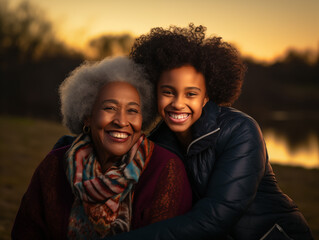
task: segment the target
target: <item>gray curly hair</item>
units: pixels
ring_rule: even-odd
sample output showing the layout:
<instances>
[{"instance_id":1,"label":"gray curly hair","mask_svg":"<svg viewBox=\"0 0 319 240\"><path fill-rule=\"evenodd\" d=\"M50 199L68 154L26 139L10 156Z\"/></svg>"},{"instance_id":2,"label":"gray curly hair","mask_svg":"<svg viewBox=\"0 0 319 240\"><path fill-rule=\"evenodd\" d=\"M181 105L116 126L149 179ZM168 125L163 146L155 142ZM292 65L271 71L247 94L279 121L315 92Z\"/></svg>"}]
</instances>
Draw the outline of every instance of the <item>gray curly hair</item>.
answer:
<instances>
[{"instance_id":1,"label":"gray curly hair","mask_svg":"<svg viewBox=\"0 0 319 240\"><path fill-rule=\"evenodd\" d=\"M142 67L126 57L117 57L113 58L106 58L101 61L93 63L86 62L71 72L69 76L62 83L59 88L60 99L61 103L61 111L64 125L74 134L80 134L83 128L85 118L91 115L93 105L100 89L107 83L120 81L129 83L137 89L141 100L141 108L143 120L142 125L142 129L144 130L148 128L156 118L156 105L153 87Z\"/></svg>"}]
</instances>

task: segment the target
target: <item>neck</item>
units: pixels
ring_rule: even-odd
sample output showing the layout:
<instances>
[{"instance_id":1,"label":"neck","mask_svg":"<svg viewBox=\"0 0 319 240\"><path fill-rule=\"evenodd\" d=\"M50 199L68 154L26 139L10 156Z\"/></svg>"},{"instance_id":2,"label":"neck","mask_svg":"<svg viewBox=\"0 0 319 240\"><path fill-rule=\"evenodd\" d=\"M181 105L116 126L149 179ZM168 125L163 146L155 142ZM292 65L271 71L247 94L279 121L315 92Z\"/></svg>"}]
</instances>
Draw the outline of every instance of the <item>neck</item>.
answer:
<instances>
[{"instance_id":1,"label":"neck","mask_svg":"<svg viewBox=\"0 0 319 240\"><path fill-rule=\"evenodd\" d=\"M111 156L103 151L96 151L97 153L97 160L100 164L102 173L105 173L115 162L119 161L119 158L121 157L115 156L111 157Z\"/></svg>"}]
</instances>

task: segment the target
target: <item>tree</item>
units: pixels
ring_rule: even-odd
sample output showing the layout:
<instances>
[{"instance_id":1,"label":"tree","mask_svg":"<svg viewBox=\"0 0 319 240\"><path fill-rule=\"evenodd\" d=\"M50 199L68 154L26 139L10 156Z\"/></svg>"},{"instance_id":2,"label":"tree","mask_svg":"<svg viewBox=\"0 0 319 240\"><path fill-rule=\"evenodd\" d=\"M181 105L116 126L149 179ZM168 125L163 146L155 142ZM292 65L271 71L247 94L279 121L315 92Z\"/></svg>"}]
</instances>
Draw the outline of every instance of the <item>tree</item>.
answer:
<instances>
[{"instance_id":1,"label":"tree","mask_svg":"<svg viewBox=\"0 0 319 240\"><path fill-rule=\"evenodd\" d=\"M89 43L89 45L94 52L94 55L96 59L101 59L108 56L127 55L128 55L130 51L134 41L134 39L131 35L127 34L122 34L124 35L103 35L94 39L92 39Z\"/></svg>"}]
</instances>

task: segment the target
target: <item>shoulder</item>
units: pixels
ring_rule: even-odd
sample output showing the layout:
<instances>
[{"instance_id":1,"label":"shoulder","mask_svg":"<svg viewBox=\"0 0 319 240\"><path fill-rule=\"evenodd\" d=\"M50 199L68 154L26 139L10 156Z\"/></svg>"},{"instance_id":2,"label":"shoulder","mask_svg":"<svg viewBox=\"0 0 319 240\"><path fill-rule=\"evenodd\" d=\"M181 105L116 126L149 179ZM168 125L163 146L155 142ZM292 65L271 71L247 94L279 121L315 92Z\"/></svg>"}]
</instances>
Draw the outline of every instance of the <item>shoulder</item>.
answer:
<instances>
[{"instance_id":1,"label":"shoulder","mask_svg":"<svg viewBox=\"0 0 319 240\"><path fill-rule=\"evenodd\" d=\"M57 200L61 196L65 196L64 202L68 202L72 197L72 192L69 185L66 177L65 166L65 158L64 156L70 146L65 146L65 147L53 150L47 154L47 155L44 159L35 170L28 188L27 194L32 197L32 195L37 195L42 197L46 204L53 202L58 205Z\"/></svg>"},{"instance_id":2,"label":"shoulder","mask_svg":"<svg viewBox=\"0 0 319 240\"><path fill-rule=\"evenodd\" d=\"M261 129L257 122L250 116L236 109L232 108L222 107L220 114L217 121L220 128L219 136L217 142L220 148L219 149L227 148L227 146L234 146L239 145L254 146L260 148L264 148L264 141Z\"/></svg>"},{"instance_id":3,"label":"shoulder","mask_svg":"<svg viewBox=\"0 0 319 240\"><path fill-rule=\"evenodd\" d=\"M234 108L225 107L221 107L221 110L218 119L218 124L220 127L222 133L227 134L240 134L249 133L253 134L262 135L260 127L256 120L247 114L238 110Z\"/></svg>"},{"instance_id":4,"label":"shoulder","mask_svg":"<svg viewBox=\"0 0 319 240\"><path fill-rule=\"evenodd\" d=\"M230 107L221 107L220 109L220 113L218 118L220 123L223 124L227 123L229 125L234 125L232 126L240 125L244 124L244 125L248 124L259 128L258 124L254 118L243 112L237 109Z\"/></svg>"},{"instance_id":5,"label":"shoulder","mask_svg":"<svg viewBox=\"0 0 319 240\"><path fill-rule=\"evenodd\" d=\"M53 149L55 149L62 148L71 144L72 144L76 137L75 136L65 135L61 137L60 137L53 147Z\"/></svg>"},{"instance_id":6,"label":"shoulder","mask_svg":"<svg viewBox=\"0 0 319 240\"><path fill-rule=\"evenodd\" d=\"M42 162L39 165L36 170L35 174L40 175L47 176L55 173L55 172L64 168L64 156L70 147L70 145L68 145L63 147L51 150L46 156Z\"/></svg>"},{"instance_id":7,"label":"shoulder","mask_svg":"<svg viewBox=\"0 0 319 240\"><path fill-rule=\"evenodd\" d=\"M43 162L51 162L53 158L54 159L63 159L64 157L64 156L69 149L71 145L68 145L58 148L52 150L48 153Z\"/></svg>"},{"instance_id":8,"label":"shoulder","mask_svg":"<svg viewBox=\"0 0 319 240\"><path fill-rule=\"evenodd\" d=\"M227 107L219 106L214 103L209 101L203 109L202 115L194 125L192 129L193 133L195 139L219 128L220 133L228 134L237 132L239 130L250 130L255 131L253 130L261 131L256 121L250 116L243 112L231 107Z\"/></svg>"}]
</instances>

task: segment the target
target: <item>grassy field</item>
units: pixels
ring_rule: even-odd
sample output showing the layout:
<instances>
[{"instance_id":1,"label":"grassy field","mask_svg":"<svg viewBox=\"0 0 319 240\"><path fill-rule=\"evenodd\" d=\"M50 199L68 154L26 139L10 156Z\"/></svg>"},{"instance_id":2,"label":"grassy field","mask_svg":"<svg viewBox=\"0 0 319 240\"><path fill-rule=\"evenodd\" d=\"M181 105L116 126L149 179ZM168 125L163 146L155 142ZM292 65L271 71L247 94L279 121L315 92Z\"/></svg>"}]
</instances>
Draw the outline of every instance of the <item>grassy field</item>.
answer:
<instances>
[{"instance_id":1,"label":"grassy field","mask_svg":"<svg viewBox=\"0 0 319 240\"><path fill-rule=\"evenodd\" d=\"M59 137L69 132L59 124L51 122L25 118L19 118L3 116L0 116L0 193L1 197L0 202L0 239L11 239L10 234L13 222L19 206L23 193L25 192L35 168L50 150Z\"/></svg>"},{"instance_id":2,"label":"grassy field","mask_svg":"<svg viewBox=\"0 0 319 240\"><path fill-rule=\"evenodd\" d=\"M67 130L59 124L52 122L35 119L0 116L0 213L0 239L10 239L10 231L23 194L28 186L31 177L36 167L39 163L50 150L58 138L64 134L68 134ZM313 232L315 240L319 238L319 170L307 170L302 168L273 165L279 184L285 193L294 199L306 218Z\"/></svg>"}]
</instances>

